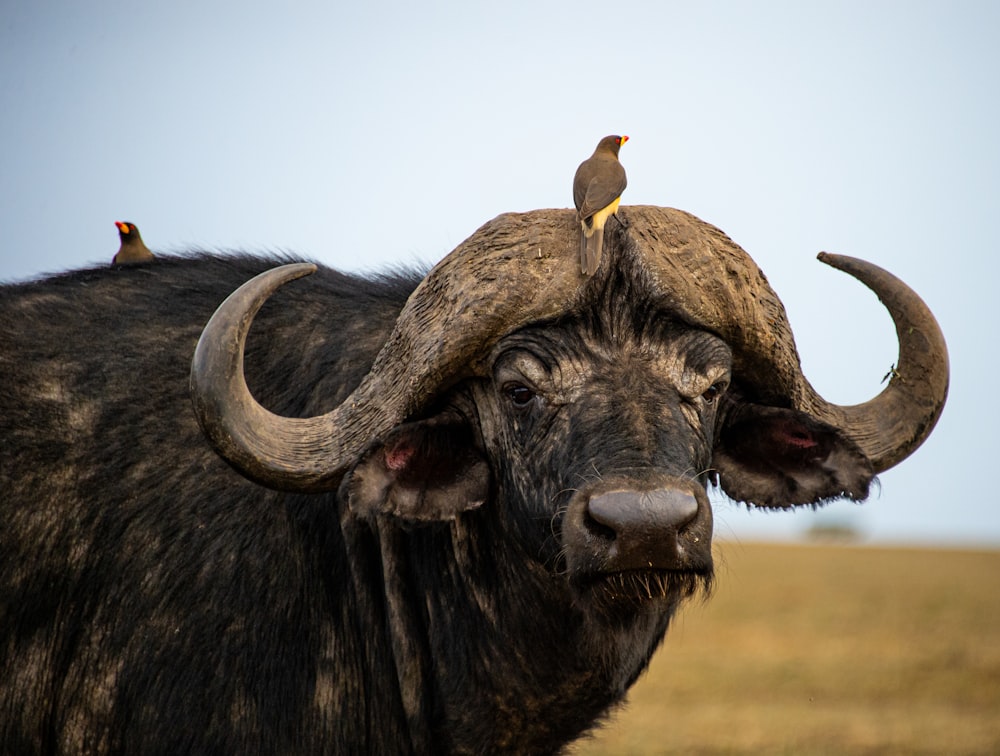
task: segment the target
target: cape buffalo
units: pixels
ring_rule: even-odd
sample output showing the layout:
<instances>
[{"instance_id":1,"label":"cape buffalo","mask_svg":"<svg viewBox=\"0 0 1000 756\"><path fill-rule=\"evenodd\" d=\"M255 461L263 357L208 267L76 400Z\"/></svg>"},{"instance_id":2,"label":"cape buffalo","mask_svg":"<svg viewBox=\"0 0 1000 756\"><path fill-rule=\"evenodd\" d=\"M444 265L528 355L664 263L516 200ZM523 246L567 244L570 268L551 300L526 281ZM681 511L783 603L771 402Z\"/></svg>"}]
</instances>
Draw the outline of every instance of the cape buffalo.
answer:
<instances>
[{"instance_id":1,"label":"cape buffalo","mask_svg":"<svg viewBox=\"0 0 1000 756\"><path fill-rule=\"evenodd\" d=\"M715 483L733 499L763 507L814 505L836 497L865 499L873 476L906 458L931 433L948 393L948 357L939 327L922 301L898 279L868 262L828 254L820 258L860 280L883 300L895 323L901 347L896 372L880 395L856 407L829 404L804 379L783 307L752 260L720 231L678 210L628 206L622 225L610 224L599 270L587 278L578 269L579 226L569 209L504 215L486 224L430 272L358 277L288 260L207 254L161 255L147 266L82 270L0 289L0 750L11 753L553 753L594 726L644 670L679 603L710 583L712 519L705 487Z\"/></svg>"}]
</instances>

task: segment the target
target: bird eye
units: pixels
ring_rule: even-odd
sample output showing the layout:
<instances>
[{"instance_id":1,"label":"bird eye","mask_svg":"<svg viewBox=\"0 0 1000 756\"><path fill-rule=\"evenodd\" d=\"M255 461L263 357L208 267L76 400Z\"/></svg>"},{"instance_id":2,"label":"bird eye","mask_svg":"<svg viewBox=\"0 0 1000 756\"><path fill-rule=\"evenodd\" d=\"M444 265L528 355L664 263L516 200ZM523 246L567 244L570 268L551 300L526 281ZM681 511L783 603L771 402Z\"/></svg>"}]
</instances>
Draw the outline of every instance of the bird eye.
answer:
<instances>
[{"instance_id":1,"label":"bird eye","mask_svg":"<svg viewBox=\"0 0 1000 756\"><path fill-rule=\"evenodd\" d=\"M536 395L534 391L528 387L518 383L512 383L504 387L504 392L513 404L518 407L525 407L534 399Z\"/></svg>"}]
</instances>

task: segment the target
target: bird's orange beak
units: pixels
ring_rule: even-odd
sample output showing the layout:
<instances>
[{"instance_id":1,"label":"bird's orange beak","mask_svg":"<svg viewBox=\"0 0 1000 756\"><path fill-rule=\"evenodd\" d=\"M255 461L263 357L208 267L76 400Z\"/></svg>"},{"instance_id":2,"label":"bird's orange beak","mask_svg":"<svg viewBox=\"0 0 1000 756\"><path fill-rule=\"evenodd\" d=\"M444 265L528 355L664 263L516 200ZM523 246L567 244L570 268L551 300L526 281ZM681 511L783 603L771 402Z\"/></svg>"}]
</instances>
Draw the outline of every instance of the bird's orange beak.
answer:
<instances>
[{"instance_id":1,"label":"bird's orange beak","mask_svg":"<svg viewBox=\"0 0 1000 756\"><path fill-rule=\"evenodd\" d=\"M120 221L116 221L115 224L120 232L124 234L130 234L130 229L126 223Z\"/></svg>"},{"instance_id":2,"label":"bird's orange beak","mask_svg":"<svg viewBox=\"0 0 1000 756\"><path fill-rule=\"evenodd\" d=\"M621 136L619 143L619 145L622 145L629 140L629 136Z\"/></svg>"}]
</instances>

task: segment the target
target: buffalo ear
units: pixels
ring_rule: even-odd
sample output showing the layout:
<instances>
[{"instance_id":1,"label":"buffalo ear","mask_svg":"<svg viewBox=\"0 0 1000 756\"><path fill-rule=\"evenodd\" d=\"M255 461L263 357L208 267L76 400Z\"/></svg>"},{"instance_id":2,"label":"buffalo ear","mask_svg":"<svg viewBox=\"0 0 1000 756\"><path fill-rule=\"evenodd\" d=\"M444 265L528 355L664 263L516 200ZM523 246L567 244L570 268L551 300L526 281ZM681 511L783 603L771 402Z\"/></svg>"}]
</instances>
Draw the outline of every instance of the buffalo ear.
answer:
<instances>
[{"instance_id":1,"label":"buffalo ear","mask_svg":"<svg viewBox=\"0 0 1000 756\"><path fill-rule=\"evenodd\" d=\"M341 485L341 494L345 496L351 511L360 517L371 518L377 514L387 514L407 520L428 522L452 520L463 512L479 507L487 498L490 482L489 468L469 424L456 415L449 414L398 426L368 448Z\"/></svg>"},{"instance_id":2,"label":"buffalo ear","mask_svg":"<svg viewBox=\"0 0 1000 756\"><path fill-rule=\"evenodd\" d=\"M807 504L818 504L830 499L844 497L857 500L866 499L873 474L871 463L855 444L833 427L820 422L804 413L788 409L741 403L724 421L714 453L714 466L722 488L731 499L763 507L776 508Z\"/></svg>"}]
</instances>

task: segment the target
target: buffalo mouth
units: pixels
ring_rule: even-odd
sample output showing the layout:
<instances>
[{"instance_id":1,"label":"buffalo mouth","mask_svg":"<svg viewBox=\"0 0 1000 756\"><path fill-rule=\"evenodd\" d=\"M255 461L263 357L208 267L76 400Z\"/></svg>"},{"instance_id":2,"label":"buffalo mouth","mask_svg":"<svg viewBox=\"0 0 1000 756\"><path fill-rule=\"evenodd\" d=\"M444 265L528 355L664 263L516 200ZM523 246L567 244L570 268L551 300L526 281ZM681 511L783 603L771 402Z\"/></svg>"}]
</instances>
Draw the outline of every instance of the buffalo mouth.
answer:
<instances>
[{"instance_id":1,"label":"buffalo mouth","mask_svg":"<svg viewBox=\"0 0 1000 756\"><path fill-rule=\"evenodd\" d=\"M633 611L651 608L672 607L699 594L707 598L712 590L714 574L711 564L696 568L680 570L672 569L634 569L603 573L594 573L578 576L574 581L579 592L595 605L611 612Z\"/></svg>"}]
</instances>

